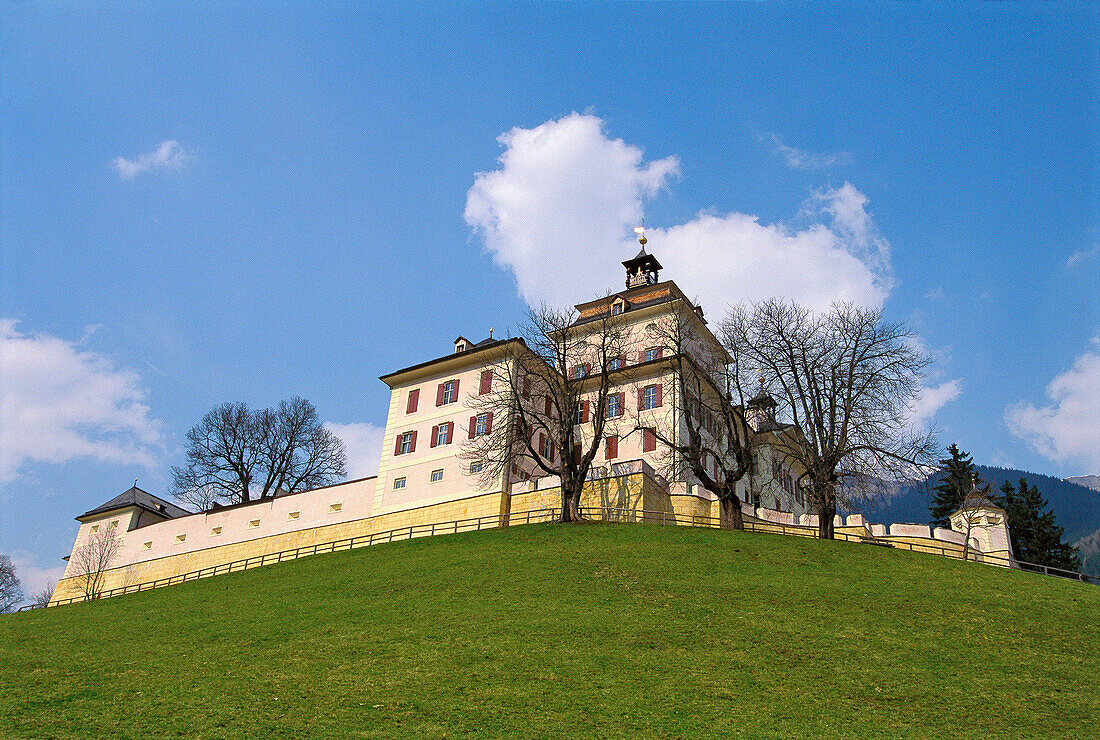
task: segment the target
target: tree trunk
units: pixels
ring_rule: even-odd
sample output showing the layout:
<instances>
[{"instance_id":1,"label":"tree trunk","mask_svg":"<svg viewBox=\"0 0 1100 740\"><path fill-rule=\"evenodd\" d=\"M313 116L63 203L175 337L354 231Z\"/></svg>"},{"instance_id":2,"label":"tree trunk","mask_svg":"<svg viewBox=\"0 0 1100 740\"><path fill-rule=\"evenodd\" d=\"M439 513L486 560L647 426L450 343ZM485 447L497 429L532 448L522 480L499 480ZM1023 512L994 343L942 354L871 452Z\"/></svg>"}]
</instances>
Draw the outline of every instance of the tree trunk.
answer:
<instances>
[{"instance_id":1,"label":"tree trunk","mask_svg":"<svg viewBox=\"0 0 1100 740\"><path fill-rule=\"evenodd\" d=\"M566 523L579 522L583 520L579 510L580 490L573 491L562 485L562 505L559 520L562 523Z\"/></svg>"},{"instance_id":2,"label":"tree trunk","mask_svg":"<svg viewBox=\"0 0 1100 740\"><path fill-rule=\"evenodd\" d=\"M735 495L731 497L727 496L719 499L720 509L720 528L742 530L744 529L744 521L742 512L740 499Z\"/></svg>"},{"instance_id":3,"label":"tree trunk","mask_svg":"<svg viewBox=\"0 0 1100 740\"><path fill-rule=\"evenodd\" d=\"M834 539L834 519L836 512L836 502L832 497L828 497L818 508L818 537L821 539Z\"/></svg>"}]
</instances>

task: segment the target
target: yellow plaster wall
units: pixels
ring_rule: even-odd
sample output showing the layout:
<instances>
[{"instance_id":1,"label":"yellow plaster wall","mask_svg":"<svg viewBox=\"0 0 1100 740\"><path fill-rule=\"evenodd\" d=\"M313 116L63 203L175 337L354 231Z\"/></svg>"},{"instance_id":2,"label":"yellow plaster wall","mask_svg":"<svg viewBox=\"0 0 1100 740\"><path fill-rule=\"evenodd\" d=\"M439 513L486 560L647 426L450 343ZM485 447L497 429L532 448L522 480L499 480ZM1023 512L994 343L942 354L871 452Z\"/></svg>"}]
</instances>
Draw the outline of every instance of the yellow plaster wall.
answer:
<instances>
[{"instance_id":1,"label":"yellow plaster wall","mask_svg":"<svg viewBox=\"0 0 1100 740\"><path fill-rule=\"evenodd\" d=\"M438 523L489 516L500 518L503 496L498 492L385 514L358 520L275 535L164 557L111 569L103 573L103 590L151 582L241 560L299 548L308 548L341 540L414 525ZM82 591L77 578L67 577L57 583L52 601L81 597ZM498 522L484 522L483 526L498 526Z\"/></svg>"}]
</instances>

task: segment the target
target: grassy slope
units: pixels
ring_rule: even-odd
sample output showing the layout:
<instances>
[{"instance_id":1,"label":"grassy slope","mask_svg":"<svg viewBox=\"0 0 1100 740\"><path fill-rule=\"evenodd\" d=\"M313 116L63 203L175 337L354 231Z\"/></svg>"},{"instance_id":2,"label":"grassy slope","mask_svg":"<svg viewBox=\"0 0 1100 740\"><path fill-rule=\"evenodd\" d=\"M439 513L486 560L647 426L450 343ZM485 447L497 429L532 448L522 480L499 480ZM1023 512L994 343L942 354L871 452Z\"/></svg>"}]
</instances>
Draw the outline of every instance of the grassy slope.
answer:
<instances>
[{"instance_id":1,"label":"grassy slope","mask_svg":"<svg viewBox=\"0 0 1100 740\"><path fill-rule=\"evenodd\" d=\"M3 737L429 737L466 735L645 737L886 735L1002 737L1096 736L1100 697L1100 587L867 546L764 535L631 525L540 525L407 542L318 557L142 594L0 618L0 726Z\"/></svg>"}]
</instances>

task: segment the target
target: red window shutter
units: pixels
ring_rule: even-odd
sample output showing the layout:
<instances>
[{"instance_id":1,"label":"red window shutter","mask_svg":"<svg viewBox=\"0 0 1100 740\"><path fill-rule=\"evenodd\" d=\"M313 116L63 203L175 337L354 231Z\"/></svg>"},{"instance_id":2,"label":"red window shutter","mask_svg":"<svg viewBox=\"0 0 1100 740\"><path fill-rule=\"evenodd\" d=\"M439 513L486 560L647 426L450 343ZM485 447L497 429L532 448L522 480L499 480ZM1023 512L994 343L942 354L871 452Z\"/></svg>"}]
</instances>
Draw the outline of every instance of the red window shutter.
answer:
<instances>
[{"instance_id":1,"label":"red window shutter","mask_svg":"<svg viewBox=\"0 0 1100 740\"><path fill-rule=\"evenodd\" d=\"M469 420L468 436L472 440L475 436L477 416L471 416Z\"/></svg>"},{"instance_id":2,"label":"red window shutter","mask_svg":"<svg viewBox=\"0 0 1100 740\"><path fill-rule=\"evenodd\" d=\"M656 359L661 359L663 356L663 348L657 348L656 353Z\"/></svg>"},{"instance_id":3,"label":"red window shutter","mask_svg":"<svg viewBox=\"0 0 1100 740\"><path fill-rule=\"evenodd\" d=\"M585 363L584 368L584 374L586 377L590 375L592 366L591 363Z\"/></svg>"},{"instance_id":4,"label":"red window shutter","mask_svg":"<svg viewBox=\"0 0 1100 740\"><path fill-rule=\"evenodd\" d=\"M459 399L460 379L456 378L453 382L454 382L454 392L453 399L456 403Z\"/></svg>"},{"instance_id":5,"label":"red window shutter","mask_svg":"<svg viewBox=\"0 0 1100 740\"><path fill-rule=\"evenodd\" d=\"M402 434L398 434L396 437L395 451L394 454L396 456L401 454Z\"/></svg>"},{"instance_id":6,"label":"red window shutter","mask_svg":"<svg viewBox=\"0 0 1100 740\"><path fill-rule=\"evenodd\" d=\"M606 437L606 444L605 455L606 459L613 459L617 457L617 446L618 438L614 436Z\"/></svg>"},{"instance_id":7,"label":"red window shutter","mask_svg":"<svg viewBox=\"0 0 1100 740\"><path fill-rule=\"evenodd\" d=\"M485 429L486 434L490 434L492 430L493 412L491 411L487 413L486 426L486 431Z\"/></svg>"},{"instance_id":8,"label":"red window shutter","mask_svg":"<svg viewBox=\"0 0 1100 740\"><path fill-rule=\"evenodd\" d=\"M444 384L440 383L437 388L436 406L439 406L443 404L444 388Z\"/></svg>"},{"instance_id":9,"label":"red window shutter","mask_svg":"<svg viewBox=\"0 0 1100 740\"><path fill-rule=\"evenodd\" d=\"M548 416L551 414L552 407L551 404L551 400L548 396L545 400L545 415Z\"/></svg>"},{"instance_id":10,"label":"red window shutter","mask_svg":"<svg viewBox=\"0 0 1100 740\"><path fill-rule=\"evenodd\" d=\"M492 377L492 370L483 370L480 379L479 394L482 395L486 394L491 391Z\"/></svg>"},{"instance_id":11,"label":"red window shutter","mask_svg":"<svg viewBox=\"0 0 1100 740\"><path fill-rule=\"evenodd\" d=\"M589 419L589 401L585 399L582 403L581 416L580 423L587 423Z\"/></svg>"},{"instance_id":12,"label":"red window shutter","mask_svg":"<svg viewBox=\"0 0 1100 740\"><path fill-rule=\"evenodd\" d=\"M638 407L637 405L638 410L643 410L644 406L644 388L639 388L637 391L637 397Z\"/></svg>"},{"instance_id":13,"label":"red window shutter","mask_svg":"<svg viewBox=\"0 0 1100 740\"><path fill-rule=\"evenodd\" d=\"M544 455L546 451L546 441L545 434L540 432L539 437L538 450L540 455Z\"/></svg>"},{"instance_id":14,"label":"red window shutter","mask_svg":"<svg viewBox=\"0 0 1100 740\"><path fill-rule=\"evenodd\" d=\"M650 429L645 429L643 436L643 452L651 452L656 450L656 437L654 432Z\"/></svg>"},{"instance_id":15,"label":"red window shutter","mask_svg":"<svg viewBox=\"0 0 1100 740\"><path fill-rule=\"evenodd\" d=\"M523 398L530 398L530 381L529 377L524 377L522 381L522 394Z\"/></svg>"},{"instance_id":16,"label":"red window shutter","mask_svg":"<svg viewBox=\"0 0 1100 740\"><path fill-rule=\"evenodd\" d=\"M414 430L411 434L410 452L415 452L417 436L417 432Z\"/></svg>"},{"instance_id":17,"label":"red window shutter","mask_svg":"<svg viewBox=\"0 0 1100 740\"><path fill-rule=\"evenodd\" d=\"M656 387L656 406L661 407L663 403L663 387L660 383Z\"/></svg>"},{"instance_id":18,"label":"red window shutter","mask_svg":"<svg viewBox=\"0 0 1100 740\"><path fill-rule=\"evenodd\" d=\"M414 389L409 392L406 412L408 415L417 411L419 394L419 389Z\"/></svg>"},{"instance_id":19,"label":"red window shutter","mask_svg":"<svg viewBox=\"0 0 1100 740\"><path fill-rule=\"evenodd\" d=\"M643 350L639 352L638 357L638 363L642 363L645 362L645 350Z\"/></svg>"},{"instance_id":20,"label":"red window shutter","mask_svg":"<svg viewBox=\"0 0 1100 740\"><path fill-rule=\"evenodd\" d=\"M439 426L437 425L432 427L431 437L430 442L430 447L433 448L436 446L436 441L438 436Z\"/></svg>"},{"instance_id":21,"label":"red window shutter","mask_svg":"<svg viewBox=\"0 0 1100 740\"><path fill-rule=\"evenodd\" d=\"M579 464L581 459L581 446L579 443L574 445L573 450L573 457L574 463Z\"/></svg>"},{"instance_id":22,"label":"red window shutter","mask_svg":"<svg viewBox=\"0 0 1100 740\"><path fill-rule=\"evenodd\" d=\"M446 435L446 444L451 444L453 440L454 422L448 422L446 426L447 426Z\"/></svg>"}]
</instances>

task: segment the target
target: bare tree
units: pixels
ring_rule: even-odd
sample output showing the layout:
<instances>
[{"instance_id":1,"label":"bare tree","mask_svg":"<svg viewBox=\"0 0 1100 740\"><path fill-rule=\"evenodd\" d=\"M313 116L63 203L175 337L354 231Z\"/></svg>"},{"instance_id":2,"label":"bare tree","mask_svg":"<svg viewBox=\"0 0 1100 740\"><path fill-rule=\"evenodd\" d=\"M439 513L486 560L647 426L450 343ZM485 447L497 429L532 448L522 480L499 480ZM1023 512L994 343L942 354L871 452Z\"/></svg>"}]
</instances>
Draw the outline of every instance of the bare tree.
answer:
<instances>
[{"instance_id":1,"label":"bare tree","mask_svg":"<svg viewBox=\"0 0 1100 740\"><path fill-rule=\"evenodd\" d=\"M484 486L500 480L506 486L520 476L541 473L561 478L560 522L581 521L580 500L584 485L608 428L617 426L618 418L608 419L608 397L611 387L626 380L624 336L620 320L607 310L590 317L581 317L576 310L560 310L544 306L530 311L521 331L522 342L514 343L505 357L491 368L491 390L474 398L472 426L461 457L480 467Z\"/></svg>"},{"instance_id":2,"label":"bare tree","mask_svg":"<svg viewBox=\"0 0 1100 740\"><path fill-rule=\"evenodd\" d=\"M115 530L110 528L90 534L85 543L74 552L70 565L73 569L73 578L87 601L99 598L103 590L104 575L118 555L121 545L121 539L117 537Z\"/></svg>"},{"instance_id":3,"label":"bare tree","mask_svg":"<svg viewBox=\"0 0 1100 740\"><path fill-rule=\"evenodd\" d=\"M325 485L346 477L346 454L343 443L320 423L314 406L305 399L295 397L271 409L252 411L245 403L224 403L211 410L187 433L186 467L173 467L173 492L176 498L205 510L217 503L241 503L252 500L253 486L258 487L258 499L270 498L279 493L292 493Z\"/></svg>"},{"instance_id":4,"label":"bare tree","mask_svg":"<svg viewBox=\"0 0 1100 740\"><path fill-rule=\"evenodd\" d=\"M343 443L320 422L315 407L308 401L299 397L280 402L276 409L259 412L257 421L260 431L262 459L265 475L261 498L278 491L293 493L319 487L346 477L346 453Z\"/></svg>"},{"instance_id":5,"label":"bare tree","mask_svg":"<svg viewBox=\"0 0 1100 740\"><path fill-rule=\"evenodd\" d=\"M0 555L0 615L14 610L23 599L23 593L20 581L17 576L14 564L9 555Z\"/></svg>"},{"instance_id":6,"label":"bare tree","mask_svg":"<svg viewBox=\"0 0 1100 740\"><path fill-rule=\"evenodd\" d=\"M915 347L912 334L903 324L886 322L880 311L839 302L821 317L796 304L774 299L748 307L742 306L732 310L723 323L724 342L739 366L756 366L779 401L779 412L798 428L798 433L775 439L774 445L782 454L797 461L805 472L800 479L819 518L818 533L821 538L833 538L833 521L838 505L876 493L887 484L926 476L936 464L935 434L912 429L909 420L929 358Z\"/></svg>"},{"instance_id":7,"label":"bare tree","mask_svg":"<svg viewBox=\"0 0 1100 740\"><path fill-rule=\"evenodd\" d=\"M31 605L37 608L43 608L48 606L51 600L56 587L55 583L51 581L34 593L31 597Z\"/></svg>"},{"instance_id":8,"label":"bare tree","mask_svg":"<svg viewBox=\"0 0 1100 740\"><path fill-rule=\"evenodd\" d=\"M977 484L980 480L976 474L973 477L972 489L964 498L960 507L957 511L962 514L962 518L965 529L965 539L963 551L963 559L968 561L970 552L971 533L975 524L979 524L981 520L979 514L984 507L992 504L990 499L991 483L979 488Z\"/></svg>"},{"instance_id":9,"label":"bare tree","mask_svg":"<svg viewBox=\"0 0 1100 740\"><path fill-rule=\"evenodd\" d=\"M701 314L691 306L679 300L667 315L647 326L648 340L660 346L673 372L664 383L663 398L673 400L674 413L659 415L657 423L639 407L635 417L635 430L649 430L667 453L661 457L661 474L669 480L684 480L689 472L702 487L716 496L719 502L721 528L744 529L740 498L736 491L739 480L753 473L758 437L745 418L746 400L740 367L705 326Z\"/></svg>"}]
</instances>

